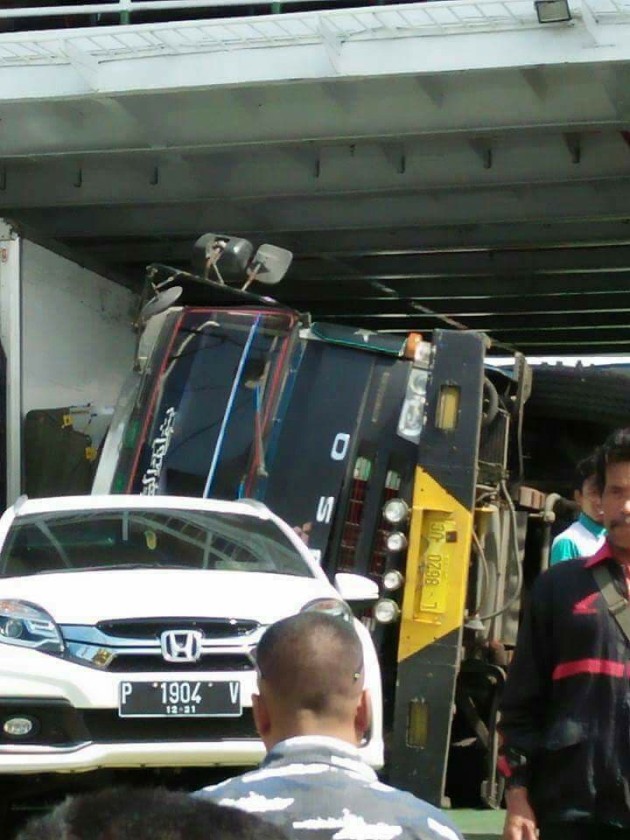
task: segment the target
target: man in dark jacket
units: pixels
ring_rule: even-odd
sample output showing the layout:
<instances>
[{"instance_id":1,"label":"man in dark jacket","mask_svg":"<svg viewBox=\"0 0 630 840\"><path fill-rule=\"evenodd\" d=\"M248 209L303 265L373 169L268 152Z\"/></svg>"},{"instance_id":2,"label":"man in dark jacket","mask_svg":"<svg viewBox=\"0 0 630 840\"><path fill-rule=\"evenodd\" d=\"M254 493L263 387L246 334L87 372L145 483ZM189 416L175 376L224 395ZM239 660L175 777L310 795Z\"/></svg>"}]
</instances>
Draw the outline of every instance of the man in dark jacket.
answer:
<instances>
[{"instance_id":1,"label":"man in dark jacket","mask_svg":"<svg viewBox=\"0 0 630 840\"><path fill-rule=\"evenodd\" d=\"M369 702L363 687L363 663L361 641L350 623L325 613L307 612L277 622L266 631L257 648L260 693L254 696L254 718L268 753L260 768L199 792L221 804L254 812L280 826L293 838L345 840L460 840L461 835L441 811L409 794L380 783L374 771L363 761L357 748L369 726Z\"/></svg>"},{"instance_id":2,"label":"man in dark jacket","mask_svg":"<svg viewBox=\"0 0 630 840\"><path fill-rule=\"evenodd\" d=\"M597 475L608 536L605 545L591 557L566 560L539 577L533 588L529 610L523 620L502 701L501 729L503 740L501 766L507 780L507 813L503 840L534 840L539 829L541 840L601 840L630 837L630 645L611 613L592 571L598 567L610 569L613 591L627 600L630 575L630 428L612 433L598 454Z\"/></svg>"}]
</instances>

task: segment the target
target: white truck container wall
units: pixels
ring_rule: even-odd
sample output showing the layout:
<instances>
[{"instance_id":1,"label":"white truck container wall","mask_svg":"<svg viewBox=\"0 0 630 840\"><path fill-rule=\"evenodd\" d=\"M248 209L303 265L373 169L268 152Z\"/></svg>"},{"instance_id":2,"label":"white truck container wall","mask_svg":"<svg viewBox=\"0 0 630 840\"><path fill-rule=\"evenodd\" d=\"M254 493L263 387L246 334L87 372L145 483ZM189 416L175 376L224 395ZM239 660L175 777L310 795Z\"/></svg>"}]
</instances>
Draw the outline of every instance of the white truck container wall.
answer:
<instances>
[{"instance_id":1,"label":"white truck container wall","mask_svg":"<svg viewBox=\"0 0 630 840\"><path fill-rule=\"evenodd\" d=\"M22 325L23 383L22 408L24 413L32 409L96 402L112 404L116 401L121 384L133 361L135 338L131 328L134 298L129 290L28 240L22 240Z\"/></svg>"},{"instance_id":2,"label":"white truck container wall","mask_svg":"<svg viewBox=\"0 0 630 840\"><path fill-rule=\"evenodd\" d=\"M114 404L123 381L133 363L135 338L132 326L135 296L123 286L21 235L8 224L0 220L0 337L6 360L6 503L10 504L22 491L22 430L25 414L34 409L45 409L92 404L101 407Z\"/></svg>"}]
</instances>

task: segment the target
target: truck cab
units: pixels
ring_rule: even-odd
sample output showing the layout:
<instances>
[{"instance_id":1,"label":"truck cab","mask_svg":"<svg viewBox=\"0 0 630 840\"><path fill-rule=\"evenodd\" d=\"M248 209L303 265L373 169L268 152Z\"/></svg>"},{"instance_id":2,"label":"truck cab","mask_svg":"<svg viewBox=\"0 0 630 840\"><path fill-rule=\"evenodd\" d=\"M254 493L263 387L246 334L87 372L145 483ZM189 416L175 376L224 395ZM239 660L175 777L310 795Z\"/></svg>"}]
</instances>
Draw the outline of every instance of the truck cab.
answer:
<instances>
[{"instance_id":1,"label":"truck cab","mask_svg":"<svg viewBox=\"0 0 630 840\"><path fill-rule=\"evenodd\" d=\"M312 323L309 316L249 290L253 275L274 282L288 259L265 246L262 256L241 240L209 234L199 240L197 274L162 265L150 266L141 314L135 368L122 394L101 454L93 492L258 499L294 527L329 577L348 571L371 577L379 586L379 597L354 606L371 632L381 658L390 780L440 805L459 788L462 774L451 768L470 759L462 747L474 745L473 787L489 805L501 799L496 776L496 705L505 671L504 650L514 643L524 576L524 535L533 510L540 523L544 495L523 492L522 419L532 375L519 353L509 374L487 364L488 340L481 332L436 329L429 341L418 334L388 336L346 326Z\"/></svg>"}]
</instances>

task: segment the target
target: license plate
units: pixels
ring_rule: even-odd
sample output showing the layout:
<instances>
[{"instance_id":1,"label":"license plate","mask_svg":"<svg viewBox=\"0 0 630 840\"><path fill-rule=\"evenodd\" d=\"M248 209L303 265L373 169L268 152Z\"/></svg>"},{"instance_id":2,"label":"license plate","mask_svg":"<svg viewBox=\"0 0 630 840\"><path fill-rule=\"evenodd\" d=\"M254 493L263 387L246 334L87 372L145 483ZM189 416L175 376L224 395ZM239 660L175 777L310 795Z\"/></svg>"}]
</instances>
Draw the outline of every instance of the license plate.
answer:
<instances>
[{"instance_id":1,"label":"license plate","mask_svg":"<svg viewBox=\"0 0 630 840\"><path fill-rule=\"evenodd\" d=\"M425 515L423 525L423 536L425 549L423 553L420 571L420 596L417 600L415 612L417 616L423 613L443 614L446 610L448 597L450 556L452 546L450 535L453 531L453 525L450 515L436 511L428 511Z\"/></svg>"},{"instance_id":2,"label":"license plate","mask_svg":"<svg viewBox=\"0 0 630 840\"><path fill-rule=\"evenodd\" d=\"M446 597L447 593L446 580L447 558L442 554L435 550L425 554L422 579L422 591L420 603L420 611L442 613L446 608Z\"/></svg>"},{"instance_id":3,"label":"license plate","mask_svg":"<svg viewBox=\"0 0 630 840\"><path fill-rule=\"evenodd\" d=\"M242 713L240 681L200 681L164 680L162 681L122 681L119 690L119 716L124 717L239 717Z\"/></svg>"}]
</instances>

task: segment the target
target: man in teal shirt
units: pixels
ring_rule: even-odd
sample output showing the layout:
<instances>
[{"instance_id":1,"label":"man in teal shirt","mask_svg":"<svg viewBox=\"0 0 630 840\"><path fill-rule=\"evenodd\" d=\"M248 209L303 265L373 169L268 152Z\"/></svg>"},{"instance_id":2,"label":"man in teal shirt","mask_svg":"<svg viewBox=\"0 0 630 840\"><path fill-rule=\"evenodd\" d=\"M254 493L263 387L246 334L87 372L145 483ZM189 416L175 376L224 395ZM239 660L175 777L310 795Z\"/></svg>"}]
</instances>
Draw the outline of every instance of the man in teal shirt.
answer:
<instances>
[{"instance_id":1,"label":"man in teal shirt","mask_svg":"<svg viewBox=\"0 0 630 840\"><path fill-rule=\"evenodd\" d=\"M556 536L552 544L550 559L550 565L572 558L592 556L603 545L605 538L605 529L602 523L601 498L597 485L595 470L595 454L577 463L575 474L574 498L581 510L579 517L573 524Z\"/></svg>"}]
</instances>

